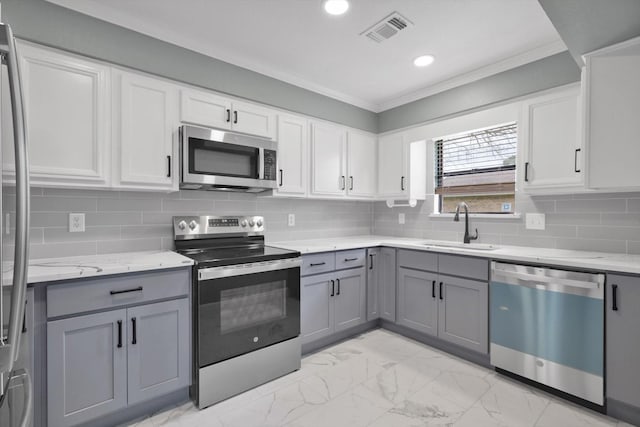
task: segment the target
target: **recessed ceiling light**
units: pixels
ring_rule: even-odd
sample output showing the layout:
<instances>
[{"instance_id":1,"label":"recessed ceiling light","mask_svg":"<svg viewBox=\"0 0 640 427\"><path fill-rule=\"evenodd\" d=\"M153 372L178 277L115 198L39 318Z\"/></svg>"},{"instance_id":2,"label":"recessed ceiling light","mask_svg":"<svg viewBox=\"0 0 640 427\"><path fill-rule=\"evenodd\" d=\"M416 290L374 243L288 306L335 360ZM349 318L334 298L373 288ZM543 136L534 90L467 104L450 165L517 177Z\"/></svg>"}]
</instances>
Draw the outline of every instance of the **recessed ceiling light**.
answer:
<instances>
[{"instance_id":1,"label":"recessed ceiling light","mask_svg":"<svg viewBox=\"0 0 640 427\"><path fill-rule=\"evenodd\" d=\"M414 65L417 67L425 67L433 63L435 59L434 56L430 55L423 55L414 59Z\"/></svg>"},{"instance_id":2,"label":"recessed ceiling light","mask_svg":"<svg viewBox=\"0 0 640 427\"><path fill-rule=\"evenodd\" d=\"M323 5L326 12L332 15L341 15L345 13L349 8L349 4L347 0L324 0Z\"/></svg>"}]
</instances>

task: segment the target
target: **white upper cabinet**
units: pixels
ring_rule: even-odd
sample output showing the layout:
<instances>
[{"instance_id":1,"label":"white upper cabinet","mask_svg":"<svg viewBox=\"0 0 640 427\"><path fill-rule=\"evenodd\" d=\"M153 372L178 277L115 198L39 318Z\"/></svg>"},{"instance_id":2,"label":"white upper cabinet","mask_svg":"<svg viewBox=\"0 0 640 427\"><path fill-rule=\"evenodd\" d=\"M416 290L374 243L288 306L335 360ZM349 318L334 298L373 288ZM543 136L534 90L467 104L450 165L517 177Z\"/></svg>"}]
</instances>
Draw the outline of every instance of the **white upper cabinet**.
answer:
<instances>
[{"instance_id":1,"label":"white upper cabinet","mask_svg":"<svg viewBox=\"0 0 640 427\"><path fill-rule=\"evenodd\" d=\"M373 197L376 195L377 183L377 143L375 135L352 131L348 131L347 142L347 173L348 177L347 186L347 194L351 196L360 197Z\"/></svg>"},{"instance_id":2,"label":"white upper cabinet","mask_svg":"<svg viewBox=\"0 0 640 427\"><path fill-rule=\"evenodd\" d=\"M640 189L640 168L638 162L640 155L640 37L585 55L586 63L584 81L585 99L585 146L587 154L587 184L589 188L610 191L627 191Z\"/></svg>"},{"instance_id":3,"label":"white upper cabinet","mask_svg":"<svg viewBox=\"0 0 640 427\"><path fill-rule=\"evenodd\" d=\"M347 179L345 170L346 146L346 130L341 127L323 123L313 122L311 126L311 193L315 195L324 196L344 196L347 184Z\"/></svg>"},{"instance_id":4,"label":"white upper cabinet","mask_svg":"<svg viewBox=\"0 0 640 427\"><path fill-rule=\"evenodd\" d=\"M550 94L525 101L523 105L519 142L522 155L520 177L523 190L530 193L563 193L580 191L584 186L584 174L583 149L581 133L581 100L579 86L568 88Z\"/></svg>"},{"instance_id":5,"label":"white upper cabinet","mask_svg":"<svg viewBox=\"0 0 640 427\"><path fill-rule=\"evenodd\" d=\"M178 90L176 86L159 79L113 69L113 123L114 127L113 136L114 163L113 186L120 188L174 191L178 189L178 163L175 155L178 124L177 110Z\"/></svg>"},{"instance_id":6,"label":"white upper cabinet","mask_svg":"<svg viewBox=\"0 0 640 427\"><path fill-rule=\"evenodd\" d=\"M180 120L185 123L189 123L202 126L226 129L273 139L276 134L276 112L269 108L246 102L238 101L211 93L192 89L181 89Z\"/></svg>"},{"instance_id":7,"label":"white upper cabinet","mask_svg":"<svg viewBox=\"0 0 640 427\"><path fill-rule=\"evenodd\" d=\"M277 169L278 173L277 178L278 188L272 193L275 195L298 196L305 196L307 192L309 169L308 165L309 161L308 149L309 141L308 121L304 118L290 115L279 115L278 120L278 136Z\"/></svg>"},{"instance_id":8,"label":"white upper cabinet","mask_svg":"<svg viewBox=\"0 0 640 427\"><path fill-rule=\"evenodd\" d=\"M404 199L425 200L427 189L427 140L410 141L402 132L381 136L378 140L378 194L381 199Z\"/></svg>"},{"instance_id":9,"label":"white upper cabinet","mask_svg":"<svg viewBox=\"0 0 640 427\"><path fill-rule=\"evenodd\" d=\"M101 64L86 60L79 57L40 47L24 42L18 42L18 50L23 89L31 179L31 184L35 186L80 187L104 187L109 185L110 161L109 142L110 134L110 68ZM11 114L6 80L6 73L3 73L2 139L3 171L7 180L11 181L15 169L12 143Z\"/></svg>"}]
</instances>

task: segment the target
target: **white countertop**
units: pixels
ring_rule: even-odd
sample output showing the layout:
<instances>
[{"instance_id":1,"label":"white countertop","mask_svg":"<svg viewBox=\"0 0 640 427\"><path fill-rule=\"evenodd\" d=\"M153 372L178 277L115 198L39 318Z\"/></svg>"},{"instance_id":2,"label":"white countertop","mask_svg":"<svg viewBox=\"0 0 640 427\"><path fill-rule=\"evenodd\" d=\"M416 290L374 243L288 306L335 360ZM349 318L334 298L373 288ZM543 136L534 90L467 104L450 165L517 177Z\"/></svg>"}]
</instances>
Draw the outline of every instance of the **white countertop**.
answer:
<instances>
[{"instance_id":1,"label":"white countertop","mask_svg":"<svg viewBox=\"0 0 640 427\"><path fill-rule=\"evenodd\" d=\"M144 252L135 252L69 257L30 260L28 272L28 283L35 283L74 279L144 271L193 266L193 260L171 251L146 251ZM2 282L3 286L11 285L13 268L13 263L3 263L2 274Z\"/></svg>"},{"instance_id":2,"label":"white countertop","mask_svg":"<svg viewBox=\"0 0 640 427\"><path fill-rule=\"evenodd\" d=\"M305 254L381 246L456 254L477 256L495 260L516 261L526 263L535 263L556 266L636 274L640 274L640 255L629 255L625 254L528 247L497 245L498 249L487 251L462 248L451 248L427 246L424 242L436 242L428 239L421 239L366 235L336 238L277 242L268 242L269 245L297 251Z\"/></svg>"}]
</instances>

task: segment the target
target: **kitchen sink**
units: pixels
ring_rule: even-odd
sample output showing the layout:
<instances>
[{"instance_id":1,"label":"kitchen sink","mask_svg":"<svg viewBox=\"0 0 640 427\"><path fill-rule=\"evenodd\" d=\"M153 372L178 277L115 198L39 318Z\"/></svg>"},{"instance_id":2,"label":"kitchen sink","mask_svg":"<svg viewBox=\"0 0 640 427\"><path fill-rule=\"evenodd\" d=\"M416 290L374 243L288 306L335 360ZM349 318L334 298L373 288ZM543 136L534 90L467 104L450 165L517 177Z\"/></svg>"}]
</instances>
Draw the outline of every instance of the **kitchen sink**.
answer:
<instances>
[{"instance_id":1,"label":"kitchen sink","mask_svg":"<svg viewBox=\"0 0 640 427\"><path fill-rule=\"evenodd\" d=\"M477 243L468 243L468 244L456 242L434 241L427 241L422 243L424 246L436 248L454 248L475 250L486 251L491 251L496 250L501 248L496 245Z\"/></svg>"}]
</instances>

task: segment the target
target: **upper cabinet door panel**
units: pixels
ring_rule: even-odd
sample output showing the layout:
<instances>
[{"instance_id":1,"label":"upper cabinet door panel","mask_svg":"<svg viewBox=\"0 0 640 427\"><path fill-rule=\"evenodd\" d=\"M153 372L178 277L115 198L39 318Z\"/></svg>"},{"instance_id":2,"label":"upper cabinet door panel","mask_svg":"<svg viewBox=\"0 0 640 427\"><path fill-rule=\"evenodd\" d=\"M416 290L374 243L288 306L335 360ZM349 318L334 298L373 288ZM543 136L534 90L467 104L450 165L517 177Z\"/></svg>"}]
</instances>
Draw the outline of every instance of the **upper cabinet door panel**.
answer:
<instances>
[{"instance_id":1,"label":"upper cabinet door panel","mask_svg":"<svg viewBox=\"0 0 640 427\"><path fill-rule=\"evenodd\" d=\"M406 150L402 134L393 134L380 137L378 141L378 192L381 197L401 197L407 194L407 188L405 180L407 176Z\"/></svg>"},{"instance_id":2,"label":"upper cabinet door panel","mask_svg":"<svg viewBox=\"0 0 640 427\"><path fill-rule=\"evenodd\" d=\"M277 194L297 195L304 196L307 191L308 161L308 122L304 118L286 115L280 115L278 119L278 151L277 155L278 171L278 185Z\"/></svg>"},{"instance_id":3,"label":"upper cabinet door panel","mask_svg":"<svg viewBox=\"0 0 640 427\"><path fill-rule=\"evenodd\" d=\"M236 101L232 103L233 108L232 121L232 127L234 131L251 134L267 138L275 139L276 133L276 115L274 110L253 104Z\"/></svg>"},{"instance_id":4,"label":"upper cabinet door panel","mask_svg":"<svg viewBox=\"0 0 640 427\"><path fill-rule=\"evenodd\" d=\"M177 116L175 107L177 103L177 91L176 87L161 80L126 72L119 72L117 76L117 92L114 98L114 117L119 124L114 133L114 147L119 150L120 173L118 177L120 186L128 187L172 190L175 182L177 188L174 168L172 164L174 147L174 135L177 130Z\"/></svg>"},{"instance_id":5,"label":"upper cabinet door panel","mask_svg":"<svg viewBox=\"0 0 640 427\"><path fill-rule=\"evenodd\" d=\"M107 186L109 178L109 156L108 147L110 135L109 101L110 97L110 71L108 67L73 56L21 42L18 47L23 88L30 166L33 185L60 185ZM13 172L12 133L8 131L3 133L3 169ZM9 119L7 108L3 105L4 118ZM5 126L10 126L11 120L3 120Z\"/></svg>"},{"instance_id":6,"label":"upper cabinet door panel","mask_svg":"<svg viewBox=\"0 0 640 427\"><path fill-rule=\"evenodd\" d=\"M227 129L231 129L232 112L231 99L205 92L188 89L182 89L180 95L181 99L180 120L185 123L189 123L202 126Z\"/></svg>"},{"instance_id":7,"label":"upper cabinet door panel","mask_svg":"<svg viewBox=\"0 0 640 427\"><path fill-rule=\"evenodd\" d=\"M346 134L345 130L339 127L326 124L312 123L312 141L311 145L312 177L312 193L319 195L344 196L346 190L347 180L345 169L345 138Z\"/></svg>"},{"instance_id":8,"label":"upper cabinet door panel","mask_svg":"<svg viewBox=\"0 0 640 427\"><path fill-rule=\"evenodd\" d=\"M376 137L372 135L350 131L348 133L348 155L347 153L348 165L347 170L348 174L347 191L350 196L371 197L375 196L377 187L377 148Z\"/></svg>"}]
</instances>

